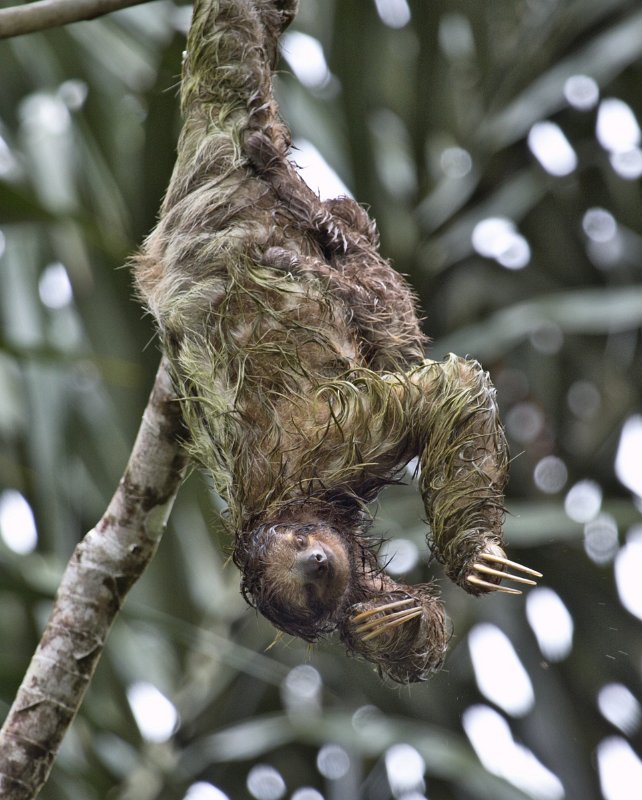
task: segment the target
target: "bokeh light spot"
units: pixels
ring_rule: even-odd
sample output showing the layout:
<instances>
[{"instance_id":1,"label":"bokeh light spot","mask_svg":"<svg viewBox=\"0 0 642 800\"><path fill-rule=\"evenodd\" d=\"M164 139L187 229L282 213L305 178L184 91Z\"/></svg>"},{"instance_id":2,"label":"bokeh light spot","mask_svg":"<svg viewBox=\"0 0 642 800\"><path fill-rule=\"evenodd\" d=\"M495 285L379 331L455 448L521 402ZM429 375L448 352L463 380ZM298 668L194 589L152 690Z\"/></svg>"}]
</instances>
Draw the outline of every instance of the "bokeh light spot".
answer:
<instances>
[{"instance_id":1,"label":"bokeh light spot","mask_svg":"<svg viewBox=\"0 0 642 800\"><path fill-rule=\"evenodd\" d=\"M54 309L64 308L70 304L73 298L73 291L66 268L61 262L54 262L45 267L40 277L38 286L40 298L43 304L49 308Z\"/></svg>"},{"instance_id":2,"label":"bokeh light spot","mask_svg":"<svg viewBox=\"0 0 642 800\"><path fill-rule=\"evenodd\" d=\"M524 716L533 706L535 698L530 679L507 636L497 627L489 623L481 623L472 628L468 636L468 644L478 688L486 698L513 716Z\"/></svg>"},{"instance_id":3,"label":"bokeh light spot","mask_svg":"<svg viewBox=\"0 0 642 800\"><path fill-rule=\"evenodd\" d=\"M298 79L302 84L312 89L322 89L329 83L331 76L321 44L318 40L307 34L297 31L290 31L283 34L281 39L283 56Z\"/></svg>"},{"instance_id":4,"label":"bokeh light spot","mask_svg":"<svg viewBox=\"0 0 642 800\"><path fill-rule=\"evenodd\" d=\"M170 738L178 724L178 714L174 705L151 683L144 681L136 681L127 688L127 697L134 717L142 736L150 742L164 742Z\"/></svg>"},{"instance_id":5,"label":"bokeh light spot","mask_svg":"<svg viewBox=\"0 0 642 800\"><path fill-rule=\"evenodd\" d=\"M228 795L227 795L219 789L211 784L203 781L199 781L191 785L188 789L184 797L184 800L229 800Z\"/></svg>"},{"instance_id":6,"label":"bokeh light spot","mask_svg":"<svg viewBox=\"0 0 642 800\"><path fill-rule=\"evenodd\" d=\"M284 706L290 712L302 711L309 713L320 709L321 705L320 699L322 687L322 681L320 673L311 665L304 664L296 666L289 671L281 686L281 695Z\"/></svg>"},{"instance_id":7,"label":"bokeh light spot","mask_svg":"<svg viewBox=\"0 0 642 800\"><path fill-rule=\"evenodd\" d=\"M633 415L626 420L622 428L615 461L615 472L618 479L623 485L640 498L642 498L642 415Z\"/></svg>"},{"instance_id":8,"label":"bokeh light spot","mask_svg":"<svg viewBox=\"0 0 642 800\"><path fill-rule=\"evenodd\" d=\"M603 716L612 724L617 727L625 734L629 736L633 735L640 725L642 713L639 701L627 687L619 683L608 683L602 687L598 693L597 700L598 707Z\"/></svg>"},{"instance_id":9,"label":"bokeh light spot","mask_svg":"<svg viewBox=\"0 0 642 800\"><path fill-rule=\"evenodd\" d=\"M380 18L385 25L394 29L399 29L407 25L411 18L411 12L407 0L375 0L376 7Z\"/></svg>"},{"instance_id":10,"label":"bokeh light spot","mask_svg":"<svg viewBox=\"0 0 642 800\"><path fill-rule=\"evenodd\" d=\"M568 478L568 471L563 461L556 456L550 455L541 459L536 466L534 472L534 481L538 489L548 494L554 494L560 491L564 486Z\"/></svg>"},{"instance_id":11,"label":"bokeh light spot","mask_svg":"<svg viewBox=\"0 0 642 800\"><path fill-rule=\"evenodd\" d=\"M618 550L618 529L616 521L610 514L600 514L594 519L586 523L584 527L584 547L587 554L594 562L601 565L606 564L613 560Z\"/></svg>"},{"instance_id":12,"label":"bokeh light spot","mask_svg":"<svg viewBox=\"0 0 642 800\"><path fill-rule=\"evenodd\" d=\"M626 151L612 153L609 160L614 170L623 178L627 180L636 180L642 177L642 151L638 146Z\"/></svg>"},{"instance_id":13,"label":"bokeh light spot","mask_svg":"<svg viewBox=\"0 0 642 800\"><path fill-rule=\"evenodd\" d=\"M620 601L627 610L638 618L642 620L642 581L640 577L642 573L642 526L637 526L629 532L626 543L617 554L615 561L615 572L616 584Z\"/></svg>"},{"instance_id":14,"label":"bokeh light spot","mask_svg":"<svg viewBox=\"0 0 642 800\"><path fill-rule=\"evenodd\" d=\"M593 382L586 380L580 380L573 383L569 388L567 395L567 403L569 408L579 419L588 420L594 417L599 412L601 405L601 396L598 388Z\"/></svg>"},{"instance_id":15,"label":"bokeh light spot","mask_svg":"<svg viewBox=\"0 0 642 800\"><path fill-rule=\"evenodd\" d=\"M559 126L549 121L535 123L529 132L527 141L529 148L544 170L552 175L560 177L568 175L577 168L577 157L575 151Z\"/></svg>"},{"instance_id":16,"label":"bokeh light spot","mask_svg":"<svg viewBox=\"0 0 642 800\"><path fill-rule=\"evenodd\" d=\"M279 800L286 794L286 785L280 773L272 766L259 764L251 768L247 776L246 785L249 792L256 800Z\"/></svg>"},{"instance_id":17,"label":"bokeh light spot","mask_svg":"<svg viewBox=\"0 0 642 800\"><path fill-rule=\"evenodd\" d=\"M20 492L14 489L6 489L0 495L0 535L6 546L14 552L23 555L33 552L37 546L38 538L34 515L29 503Z\"/></svg>"},{"instance_id":18,"label":"bokeh light spot","mask_svg":"<svg viewBox=\"0 0 642 800\"><path fill-rule=\"evenodd\" d=\"M568 656L572 649L574 628L573 620L566 606L556 592L547 587L539 587L529 592L526 599L526 613L528 621L535 635L541 652L545 659L552 662L559 662Z\"/></svg>"},{"instance_id":19,"label":"bokeh light spot","mask_svg":"<svg viewBox=\"0 0 642 800\"><path fill-rule=\"evenodd\" d=\"M471 172L473 163L470 153L464 149L459 147L451 147L446 149L441 153L440 160L440 165L442 170L447 177L453 179L461 179Z\"/></svg>"},{"instance_id":20,"label":"bokeh light spot","mask_svg":"<svg viewBox=\"0 0 642 800\"><path fill-rule=\"evenodd\" d=\"M515 741L507 721L496 711L481 703L467 708L462 717L462 724L466 734L479 759L487 770L509 781L537 800L562 800L565 795L563 787L557 776L545 767L530 750Z\"/></svg>"},{"instance_id":21,"label":"bokeh light spot","mask_svg":"<svg viewBox=\"0 0 642 800\"><path fill-rule=\"evenodd\" d=\"M585 111L595 107L599 99L599 87L595 80L589 76L579 74L569 77L564 84L564 95L569 105L581 111Z\"/></svg>"},{"instance_id":22,"label":"bokeh light spot","mask_svg":"<svg viewBox=\"0 0 642 800\"><path fill-rule=\"evenodd\" d=\"M589 480L582 480L573 485L566 496L564 506L567 516L574 521L580 523L585 523L590 521L596 517L600 510L602 502L602 489L595 481Z\"/></svg>"},{"instance_id":23,"label":"bokeh light spot","mask_svg":"<svg viewBox=\"0 0 642 800\"><path fill-rule=\"evenodd\" d=\"M379 555L380 563L386 565L386 571L393 575L399 575L407 573L415 567L419 560L419 549L415 542L409 539L401 538L394 538L383 542Z\"/></svg>"},{"instance_id":24,"label":"bokeh light spot","mask_svg":"<svg viewBox=\"0 0 642 800\"><path fill-rule=\"evenodd\" d=\"M344 748L338 745L333 744L329 744L322 747L317 756L317 769L326 778L332 780L337 780L345 776L348 772L350 768L350 760L348 754Z\"/></svg>"},{"instance_id":25,"label":"bokeh light spot","mask_svg":"<svg viewBox=\"0 0 642 800\"><path fill-rule=\"evenodd\" d=\"M524 444L533 442L542 431L544 423L544 417L540 408L534 404L529 402L522 402L511 407L505 417L506 428L510 436L516 441Z\"/></svg>"},{"instance_id":26,"label":"bokeh light spot","mask_svg":"<svg viewBox=\"0 0 642 800\"><path fill-rule=\"evenodd\" d=\"M602 208L591 208L586 211L582 219L582 226L584 231L588 238L595 242L604 243L611 240L615 237L618 228L616 220L610 212Z\"/></svg>"},{"instance_id":27,"label":"bokeh light spot","mask_svg":"<svg viewBox=\"0 0 642 800\"><path fill-rule=\"evenodd\" d=\"M605 800L632 800L642 784L642 763L627 741L620 737L614 736L603 740L597 747L597 760L601 789Z\"/></svg>"},{"instance_id":28,"label":"bokeh light spot","mask_svg":"<svg viewBox=\"0 0 642 800\"><path fill-rule=\"evenodd\" d=\"M608 151L612 153L621 153L630 151L639 145L641 133L636 117L628 104L617 98L606 98L599 104L596 126L596 135L601 145Z\"/></svg>"},{"instance_id":29,"label":"bokeh light spot","mask_svg":"<svg viewBox=\"0 0 642 800\"><path fill-rule=\"evenodd\" d=\"M296 139L293 144L297 162L297 171L312 190L323 200L343 196L352 197L351 193L338 175L327 162L320 152L312 143L305 139Z\"/></svg>"},{"instance_id":30,"label":"bokeh light spot","mask_svg":"<svg viewBox=\"0 0 642 800\"><path fill-rule=\"evenodd\" d=\"M406 798L409 792L422 792L425 788L424 776L426 765L422 756L415 748L408 744L401 743L394 745L387 749L384 757L388 782L394 798Z\"/></svg>"},{"instance_id":31,"label":"bokeh light spot","mask_svg":"<svg viewBox=\"0 0 642 800\"><path fill-rule=\"evenodd\" d=\"M474 249L481 255L488 258L493 258L504 267L512 269L520 269L526 267L530 260L530 247L524 237L517 232L515 224L512 220L504 217L489 217L477 223L473 230L471 239Z\"/></svg>"},{"instance_id":32,"label":"bokeh light spot","mask_svg":"<svg viewBox=\"0 0 642 800\"><path fill-rule=\"evenodd\" d=\"M294 792L290 800L324 800L323 796L320 792L315 789L311 787L302 787Z\"/></svg>"}]
</instances>

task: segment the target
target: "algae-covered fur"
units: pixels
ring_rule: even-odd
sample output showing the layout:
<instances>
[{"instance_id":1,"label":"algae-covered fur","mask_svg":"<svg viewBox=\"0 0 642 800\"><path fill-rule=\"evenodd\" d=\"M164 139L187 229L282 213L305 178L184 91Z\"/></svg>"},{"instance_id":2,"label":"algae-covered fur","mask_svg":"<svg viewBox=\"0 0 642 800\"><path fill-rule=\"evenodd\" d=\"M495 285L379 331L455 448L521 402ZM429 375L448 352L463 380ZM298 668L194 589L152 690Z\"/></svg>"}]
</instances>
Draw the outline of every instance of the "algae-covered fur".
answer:
<instances>
[{"instance_id":1,"label":"algae-covered fur","mask_svg":"<svg viewBox=\"0 0 642 800\"><path fill-rule=\"evenodd\" d=\"M477 363L452 356L441 364L424 360L424 341L410 288L379 253L375 226L358 204L346 197L323 202L302 182L288 158L290 133L278 114L271 87L278 37L296 13L293 0L197 0L181 80L184 123L176 165L158 223L135 262L137 285L156 319L181 403L191 456L211 474L217 490L226 501L245 597L281 629L311 641L337 629L349 650L365 656L396 681L423 680L443 659L448 637L444 614L433 587L399 585L380 571L368 535L369 517L364 507L418 455L421 466L420 486L431 530L433 551L453 578L473 594L500 588L502 496L507 470L507 451L490 380ZM481 579L475 571L487 555L499 559Z\"/></svg>"}]
</instances>

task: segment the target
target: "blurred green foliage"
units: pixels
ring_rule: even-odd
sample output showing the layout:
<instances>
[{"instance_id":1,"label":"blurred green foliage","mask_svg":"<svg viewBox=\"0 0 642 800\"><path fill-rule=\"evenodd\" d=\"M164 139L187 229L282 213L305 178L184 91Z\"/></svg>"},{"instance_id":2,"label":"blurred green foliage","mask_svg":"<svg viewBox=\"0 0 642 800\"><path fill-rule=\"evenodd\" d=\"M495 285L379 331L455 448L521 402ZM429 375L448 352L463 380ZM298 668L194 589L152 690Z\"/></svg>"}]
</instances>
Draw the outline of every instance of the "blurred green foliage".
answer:
<instances>
[{"instance_id":1,"label":"blurred green foliage","mask_svg":"<svg viewBox=\"0 0 642 800\"><path fill-rule=\"evenodd\" d=\"M561 796L554 783L518 788L483 768L461 726L467 709L495 707L513 733L560 781L568 798L621 797L600 789L599 746L613 737L641 748L639 720L616 726L598 710L598 692L619 683L639 702L642 655L641 621L621 604L613 565L639 533L640 505L614 474L623 422L641 412L642 228L640 180L624 177L596 135L597 99L581 109L569 101L568 78L590 76L602 98L618 98L642 118L642 11L635 0L413 0L387 0L303 0L294 29L321 42L332 78L305 86L283 64L277 91L295 137L312 143L378 220L384 250L417 288L436 356L451 350L481 358L496 382L514 456L509 494L508 541L519 560L538 568L571 613L575 631L571 653L557 662L543 654L528 622L524 598L472 599L448 584L426 557L421 511L412 482L385 493L378 507L377 528L393 547L399 538L421 547L422 557L409 566L411 580L438 577L455 630L446 669L428 684L405 689L383 686L367 665L350 659L331 641L311 649L299 641L272 642L275 632L244 605L217 523L220 504L198 473L183 486L158 556L126 603L79 716L66 740L43 798L179 800L196 781L209 781L233 799L250 797L245 781L254 764L269 764L280 772L288 790L254 790L259 800L293 795L299 786L315 786L322 797L414 800L424 795L396 788L386 757L394 743L409 743L426 761L426 797L480 799ZM38 639L62 570L75 545L103 511L124 467L158 360L152 325L133 297L126 259L151 228L172 167L179 123L177 86L189 8L162 0L104 18L0 43L0 499L23 497L33 512L39 543L33 552L19 554L0 538L0 714L7 710ZM535 691L533 709L512 714L483 696L476 683L467 637L479 623L495 625L509 637ZM140 735L126 692L140 680L154 684L177 707L181 724L171 739L157 743ZM554 121L574 150L577 164L561 176L542 167L527 142L534 123ZM472 243L479 222L498 217L513 221L517 251L484 258ZM592 512L566 513L568 490L586 479L599 500ZM317 757L327 744L340 745L350 757L347 772L332 779ZM591 229L589 210L606 210L606 233ZM528 262L517 270L500 264L525 254ZM555 481L541 479L542 463L553 464ZM4 527L13 525L5 503Z\"/></svg>"}]
</instances>

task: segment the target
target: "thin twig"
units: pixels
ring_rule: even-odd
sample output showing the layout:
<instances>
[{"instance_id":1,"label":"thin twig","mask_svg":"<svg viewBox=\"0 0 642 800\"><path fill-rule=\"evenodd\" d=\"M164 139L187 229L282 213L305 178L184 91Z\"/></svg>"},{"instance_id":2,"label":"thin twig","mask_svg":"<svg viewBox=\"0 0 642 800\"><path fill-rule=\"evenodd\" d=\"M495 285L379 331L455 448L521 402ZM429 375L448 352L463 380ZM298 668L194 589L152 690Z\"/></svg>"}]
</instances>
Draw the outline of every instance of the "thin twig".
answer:
<instances>
[{"instance_id":1,"label":"thin twig","mask_svg":"<svg viewBox=\"0 0 642 800\"><path fill-rule=\"evenodd\" d=\"M114 11L144 3L150 0L40 0L36 2L13 6L0 10L0 39L5 39L64 25L83 20L87 20L110 13Z\"/></svg>"},{"instance_id":2,"label":"thin twig","mask_svg":"<svg viewBox=\"0 0 642 800\"><path fill-rule=\"evenodd\" d=\"M33 800L46 781L63 738L77 712L103 649L108 633L128 591L140 576L155 553L185 469L186 459L179 445L182 422L179 406L174 396L164 360L160 367L127 467L117 490L101 520L77 546L64 573L52 612L13 705L0 732L0 796L5 800Z\"/></svg>"}]
</instances>

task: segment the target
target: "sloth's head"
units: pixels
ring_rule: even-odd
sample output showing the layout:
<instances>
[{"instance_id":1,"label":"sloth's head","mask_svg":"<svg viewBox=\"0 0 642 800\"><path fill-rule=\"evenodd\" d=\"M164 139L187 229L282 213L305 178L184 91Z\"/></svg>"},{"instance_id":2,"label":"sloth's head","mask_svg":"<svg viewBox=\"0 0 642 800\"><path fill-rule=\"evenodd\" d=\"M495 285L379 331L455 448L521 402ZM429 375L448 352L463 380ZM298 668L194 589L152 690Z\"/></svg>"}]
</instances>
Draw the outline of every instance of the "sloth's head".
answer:
<instances>
[{"instance_id":1,"label":"sloth's head","mask_svg":"<svg viewBox=\"0 0 642 800\"><path fill-rule=\"evenodd\" d=\"M338 531L329 525L322 523L286 523L262 525L252 532L248 555L242 566L243 573L242 590L247 600L278 628L287 633L312 641L336 628L343 610L349 602L353 589L354 564L352 554Z\"/></svg>"}]
</instances>

